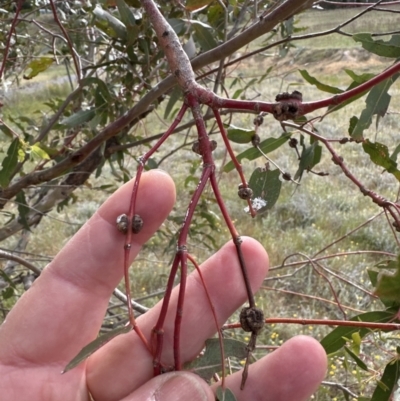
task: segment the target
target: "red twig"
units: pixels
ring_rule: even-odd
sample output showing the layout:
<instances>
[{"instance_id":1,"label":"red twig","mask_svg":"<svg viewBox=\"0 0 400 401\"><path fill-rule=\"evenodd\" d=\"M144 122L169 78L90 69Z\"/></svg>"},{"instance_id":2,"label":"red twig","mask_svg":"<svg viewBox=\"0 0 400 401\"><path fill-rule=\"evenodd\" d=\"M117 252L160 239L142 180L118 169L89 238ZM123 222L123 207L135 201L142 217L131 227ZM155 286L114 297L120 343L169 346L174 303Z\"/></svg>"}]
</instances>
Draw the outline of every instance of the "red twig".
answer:
<instances>
[{"instance_id":1,"label":"red twig","mask_svg":"<svg viewBox=\"0 0 400 401\"><path fill-rule=\"evenodd\" d=\"M208 301L218 334L219 343L220 343L221 362L222 378L221 383L221 387L224 388L225 386L225 379L226 375L225 368L225 356L223 340L222 334L220 330L217 317L216 312L209 293L204 279L199 266L194 258L189 254L187 254L187 257L194 266L199 275L202 284Z\"/></svg>"},{"instance_id":2,"label":"red twig","mask_svg":"<svg viewBox=\"0 0 400 401\"><path fill-rule=\"evenodd\" d=\"M78 56L75 51L75 49L71 40L68 33L62 24L58 17L56 8L53 0L50 0L50 4L55 22L56 22L63 34L67 42L71 52L71 56L73 60L76 72L78 83L80 82L82 78L82 74L79 57Z\"/></svg>"},{"instance_id":3,"label":"red twig","mask_svg":"<svg viewBox=\"0 0 400 401\"><path fill-rule=\"evenodd\" d=\"M22 7L24 0L17 0L16 3L17 5L15 15L12 21L10 29L9 29L7 38L3 57L3 61L0 68L0 82L2 81L9 52L10 48L11 40L13 34L16 26L18 22L18 17Z\"/></svg>"},{"instance_id":4,"label":"red twig","mask_svg":"<svg viewBox=\"0 0 400 401\"><path fill-rule=\"evenodd\" d=\"M400 323L378 323L372 322L352 321L348 321L325 319L311 319L289 318L265 318L265 324L288 324L311 325L338 326L349 327L365 328L381 330L385 331L400 330ZM223 330L239 328L241 327L240 323L233 323L231 324L227 324L222 327Z\"/></svg>"}]
</instances>

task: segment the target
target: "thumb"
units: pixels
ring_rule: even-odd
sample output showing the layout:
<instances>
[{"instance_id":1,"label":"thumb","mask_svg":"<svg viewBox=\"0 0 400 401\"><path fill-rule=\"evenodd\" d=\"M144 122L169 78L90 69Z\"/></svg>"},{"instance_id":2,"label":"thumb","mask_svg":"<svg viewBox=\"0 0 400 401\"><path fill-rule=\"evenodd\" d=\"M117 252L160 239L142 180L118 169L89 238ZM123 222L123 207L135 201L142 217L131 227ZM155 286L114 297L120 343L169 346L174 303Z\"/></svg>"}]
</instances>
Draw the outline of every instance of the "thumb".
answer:
<instances>
[{"instance_id":1,"label":"thumb","mask_svg":"<svg viewBox=\"0 0 400 401\"><path fill-rule=\"evenodd\" d=\"M213 401L215 400L213 392L206 382L196 375L188 372L179 371L164 374L153 378L121 401L185 401L189 400L194 401Z\"/></svg>"}]
</instances>

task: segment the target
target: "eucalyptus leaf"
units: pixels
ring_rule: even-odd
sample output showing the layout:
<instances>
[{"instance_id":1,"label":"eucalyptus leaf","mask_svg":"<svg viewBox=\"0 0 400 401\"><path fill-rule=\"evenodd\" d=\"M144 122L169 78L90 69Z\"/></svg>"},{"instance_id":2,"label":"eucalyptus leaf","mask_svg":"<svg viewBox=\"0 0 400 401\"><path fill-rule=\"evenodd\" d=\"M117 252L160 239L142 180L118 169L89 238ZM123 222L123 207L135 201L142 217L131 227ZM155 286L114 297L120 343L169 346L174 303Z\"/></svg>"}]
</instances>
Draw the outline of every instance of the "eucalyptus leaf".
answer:
<instances>
[{"instance_id":1,"label":"eucalyptus leaf","mask_svg":"<svg viewBox=\"0 0 400 401\"><path fill-rule=\"evenodd\" d=\"M361 338L365 337L371 330L364 328L351 327L339 326L332 331L326 336L321 340L321 344L324 348L327 354L330 354L335 352L342 348L346 343L346 338L351 338L352 334L356 332L359 332ZM350 319L351 321L372 322L376 322L383 323L391 321L396 318L397 310L393 309L392 310L367 312L362 314L357 315Z\"/></svg>"},{"instance_id":2,"label":"eucalyptus leaf","mask_svg":"<svg viewBox=\"0 0 400 401\"><path fill-rule=\"evenodd\" d=\"M386 145L376 142L372 142L367 139L362 144L364 150L370 157L371 161L375 164L384 168L388 172L394 175L399 182L400 180L400 172L397 168L397 162L393 160L389 153L388 147Z\"/></svg>"},{"instance_id":3,"label":"eucalyptus leaf","mask_svg":"<svg viewBox=\"0 0 400 401\"><path fill-rule=\"evenodd\" d=\"M377 40L373 39L370 33L357 33L352 36L353 40L361 43L362 47L370 52L375 54L379 56L391 58L396 58L400 57L400 34L393 35L389 41Z\"/></svg>"},{"instance_id":4,"label":"eucalyptus leaf","mask_svg":"<svg viewBox=\"0 0 400 401\"><path fill-rule=\"evenodd\" d=\"M0 184L4 189L8 186L11 179L11 175L16 167L18 163L18 151L20 142L18 138L15 138L11 143L8 148L6 157L2 161L0 173Z\"/></svg>"},{"instance_id":5,"label":"eucalyptus leaf","mask_svg":"<svg viewBox=\"0 0 400 401\"><path fill-rule=\"evenodd\" d=\"M89 109L87 110L81 110L75 113L61 121L60 123L65 126L69 128L73 128L77 126L85 123L88 122L94 118L96 113L95 114L95 109Z\"/></svg>"},{"instance_id":6,"label":"eucalyptus leaf","mask_svg":"<svg viewBox=\"0 0 400 401\"><path fill-rule=\"evenodd\" d=\"M61 373L65 373L72 369L88 358L92 354L114 338L119 335L127 333L132 330L132 326L131 325L120 327L109 332L97 338L82 349L67 365Z\"/></svg>"},{"instance_id":7,"label":"eucalyptus leaf","mask_svg":"<svg viewBox=\"0 0 400 401\"><path fill-rule=\"evenodd\" d=\"M196 373L205 380L211 379L214 374L222 371L221 351L219 339L214 338L206 340L204 354L193 361L185 365L185 369ZM235 357L239 359L244 359L247 355L247 345L240 341L232 339L223 339L224 353L225 357Z\"/></svg>"},{"instance_id":8,"label":"eucalyptus leaf","mask_svg":"<svg viewBox=\"0 0 400 401\"><path fill-rule=\"evenodd\" d=\"M40 73L47 70L53 63L54 61L55 60L51 57L41 57L36 59L35 59L28 64L24 72L23 77L23 78L28 80L31 79L36 76Z\"/></svg>"},{"instance_id":9,"label":"eucalyptus leaf","mask_svg":"<svg viewBox=\"0 0 400 401\"><path fill-rule=\"evenodd\" d=\"M287 142L291 135L291 133L284 132L280 137L276 138L268 138L263 141L259 144L260 149L266 154L271 152L277 149L281 146ZM257 148L252 147L236 156L239 163L244 159L253 160L262 156L262 155ZM224 168L224 172L228 172L234 169L234 165L232 161L231 161L226 164Z\"/></svg>"},{"instance_id":10,"label":"eucalyptus leaf","mask_svg":"<svg viewBox=\"0 0 400 401\"><path fill-rule=\"evenodd\" d=\"M397 358L387 364L384 371L372 396L371 401L388 401L392 399L393 391L399 379L400 375L400 360Z\"/></svg>"},{"instance_id":11,"label":"eucalyptus leaf","mask_svg":"<svg viewBox=\"0 0 400 401\"><path fill-rule=\"evenodd\" d=\"M230 125L227 129L227 135L229 140L236 143L242 143L240 144L252 142L251 141L252 139L255 134L255 130L252 130L238 127L234 125Z\"/></svg>"},{"instance_id":12,"label":"eucalyptus leaf","mask_svg":"<svg viewBox=\"0 0 400 401\"><path fill-rule=\"evenodd\" d=\"M260 213L270 209L274 206L279 197L282 185L282 181L280 179L280 170L273 170L258 168L252 173L248 185L252 189L253 193L252 200L253 206ZM263 200L265 203L265 205L260 204L261 207L257 207L259 200Z\"/></svg>"},{"instance_id":13,"label":"eucalyptus leaf","mask_svg":"<svg viewBox=\"0 0 400 401\"><path fill-rule=\"evenodd\" d=\"M388 91L393 83L395 82L399 75L400 74L396 74L391 77L385 80L372 88L368 95L366 99L366 108L362 111L357 123L354 127L350 133L351 137L356 140L362 140L364 130L368 129L372 122L372 117L375 115L382 117L385 115L389 105L391 97L388 93Z\"/></svg>"},{"instance_id":14,"label":"eucalyptus leaf","mask_svg":"<svg viewBox=\"0 0 400 401\"><path fill-rule=\"evenodd\" d=\"M216 397L218 401L237 401L235 396L233 392L228 388L223 388L220 386L219 386L216 391Z\"/></svg>"}]
</instances>

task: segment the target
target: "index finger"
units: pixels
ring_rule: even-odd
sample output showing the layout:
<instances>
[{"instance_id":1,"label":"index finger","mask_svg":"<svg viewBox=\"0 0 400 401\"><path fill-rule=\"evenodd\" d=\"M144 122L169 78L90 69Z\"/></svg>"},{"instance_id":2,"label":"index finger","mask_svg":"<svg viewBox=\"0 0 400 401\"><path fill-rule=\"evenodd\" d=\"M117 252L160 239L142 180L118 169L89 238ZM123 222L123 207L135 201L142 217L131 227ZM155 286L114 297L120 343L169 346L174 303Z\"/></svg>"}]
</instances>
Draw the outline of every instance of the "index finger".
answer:
<instances>
[{"instance_id":1,"label":"index finger","mask_svg":"<svg viewBox=\"0 0 400 401\"><path fill-rule=\"evenodd\" d=\"M12 364L17 360L27 360L32 363L56 363L63 367L82 347L95 338L101 325L110 295L123 275L123 248L125 236L117 231L115 221L117 216L128 211L130 195L133 185L133 180L123 186L110 197L43 271L32 287L18 302L0 329L0 344L8 344L0 348L0 361ZM175 201L175 189L172 179L163 172L154 170L142 175L135 211L142 216L144 223L142 231L133 237L131 252L131 259L135 257L144 243L152 236L168 215Z\"/></svg>"}]
</instances>

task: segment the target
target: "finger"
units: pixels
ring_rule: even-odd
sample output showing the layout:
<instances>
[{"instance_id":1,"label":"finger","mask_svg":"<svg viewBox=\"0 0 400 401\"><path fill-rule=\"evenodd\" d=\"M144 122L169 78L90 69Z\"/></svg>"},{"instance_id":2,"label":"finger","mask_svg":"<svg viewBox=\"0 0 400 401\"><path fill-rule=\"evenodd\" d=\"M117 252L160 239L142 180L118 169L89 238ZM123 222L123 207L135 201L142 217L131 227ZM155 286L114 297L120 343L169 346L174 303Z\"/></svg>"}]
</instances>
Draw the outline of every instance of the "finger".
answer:
<instances>
[{"instance_id":1,"label":"finger","mask_svg":"<svg viewBox=\"0 0 400 401\"><path fill-rule=\"evenodd\" d=\"M320 343L311 337L301 336L297 336L284 343L280 348L250 366L247 380L244 389L240 390L242 376L241 371L229 376L226 380L226 387L230 389L236 395L237 401L244 401L248 400L257 401L305 401L315 392L326 374L327 366L327 359L326 354Z\"/></svg>"},{"instance_id":2,"label":"finger","mask_svg":"<svg viewBox=\"0 0 400 401\"><path fill-rule=\"evenodd\" d=\"M185 372L171 372L154 378L147 382L137 390L125 397L122 401L208 401L214 401L215 399L212 391L208 384L197 376L193 374Z\"/></svg>"},{"instance_id":3,"label":"finger","mask_svg":"<svg viewBox=\"0 0 400 401\"><path fill-rule=\"evenodd\" d=\"M97 401L108 401L122 398L136 389L153 376L153 368L152 357L139 341L136 333L128 333L115 339L97 352L89 359L87 367L87 380L91 392ZM234 244L230 242L203 264L201 270L209 292L217 317L219 327L246 301L247 296ZM193 272L188 278L183 315L180 350L183 362L193 359L200 351L204 345L204 341L214 334L217 330L205 292L197 272ZM262 246L256 241L250 238L244 238L242 248L253 291L257 290L261 284L266 274L268 266L268 257ZM175 288L166 320L162 361L164 365L169 366L173 364L172 352L176 304L178 288ZM150 338L152 329L158 317L161 305L160 304L138 319L138 323L143 332Z\"/></svg>"},{"instance_id":4,"label":"finger","mask_svg":"<svg viewBox=\"0 0 400 401\"><path fill-rule=\"evenodd\" d=\"M123 248L125 236L117 231L115 221L117 216L128 211L133 182L130 181L113 194L71 240L44 271L32 287L20 300L8 316L0 331L0 344L7 344L7 347L0 347L0 360L5 363L15 361L18 357L33 363L50 363L59 362L65 364L85 345L96 337L112 291L121 279L123 272ZM135 257L143 243L147 241L162 223L170 211L175 201L175 189L171 178L161 171L153 171L143 175L140 183L137 201L137 213L141 215L144 222L143 230L133 237L131 258Z\"/></svg>"}]
</instances>

